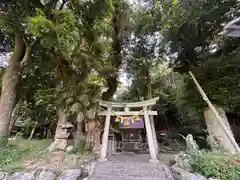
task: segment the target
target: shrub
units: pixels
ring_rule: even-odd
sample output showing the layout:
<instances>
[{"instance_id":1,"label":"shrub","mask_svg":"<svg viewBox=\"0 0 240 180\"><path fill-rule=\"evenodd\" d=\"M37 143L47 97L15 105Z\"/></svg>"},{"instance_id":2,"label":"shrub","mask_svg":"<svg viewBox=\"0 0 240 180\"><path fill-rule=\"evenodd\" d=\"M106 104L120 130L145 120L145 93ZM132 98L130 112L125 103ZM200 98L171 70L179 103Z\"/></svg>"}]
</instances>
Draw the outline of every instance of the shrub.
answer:
<instances>
[{"instance_id":1,"label":"shrub","mask_svg":"<svg viewBox=\"0 0 240 180\"><path fill-rule=\"evenodd\" d=\"M2 148L0 148L0 169L6 171L14 171L22 168L22 164L24 160L30 159L37 158L45 151L50 142L49 140L30 140L32 141L21 139L16 139L18 140L9 141L9 145Z\"/></svg>"},{"instance_id":2,"label":"shrub","mask_svg":"<svg viewBox=\"0 0 240 180\"><path fill-rule=\"evenodd\" d=\"M218 179L225 180L237 180L240 176L240 169L238 165L232 162L233 159L237 159L235 157L217 152L210 152L201 151L191 154L191 159L189 163L190 163L194 171L206 177L214 177Z\"/></svg>"},{"instance_id":3,"label":"shrub","mask_svg":"<svg viewBox=\"0 0 240 180\"><path fill-rule=\"evenodd\" d=\"M5 136L0 136L0 148L6 147L8 142L8 138Z\"/></svg>"},{"instance_id":4,"label":"shrub","mask_svg":"<svg viewBox=\"0 0 240 180\"><path fill-rule=\"evenodd\" d=\"M74 147L72 151L72 153L78 153L82 154L86 152L87 151L86 146L86 140L85 139L81 139Z\"/></svg>"},{"instance_id":5,"label":"shrub","mask_svg":"<svg viewBox=\"0 0 240 180\"><path fill-rule=\"evenodd\" d=\"M19 152L16 150L10 147L6 148L1 148L0 153L0 166L1 168L6 166L10 164L14 164L15 162L15 161L19 160L21 156L20 152Z\"/></svg>"}]
</instances>

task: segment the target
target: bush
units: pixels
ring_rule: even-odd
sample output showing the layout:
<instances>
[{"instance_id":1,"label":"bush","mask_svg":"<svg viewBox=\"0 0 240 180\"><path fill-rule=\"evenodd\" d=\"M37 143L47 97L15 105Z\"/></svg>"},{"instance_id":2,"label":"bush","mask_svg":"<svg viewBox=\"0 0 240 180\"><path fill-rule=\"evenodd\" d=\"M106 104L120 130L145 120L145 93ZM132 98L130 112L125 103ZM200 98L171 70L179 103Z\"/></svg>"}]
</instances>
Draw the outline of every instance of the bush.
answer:
<instances>
[{"instance_id":1,"label":"bush","mask_svg":"<svg viewBox=\"0 0 240 180\"><path fill-rule=\"evenodd\" d=\"M32 141L21 139L15 139L17 140L9 141L9 145L2 148L0 148L0 169L4 171L14 171L20 169L22 169L23 161L30 159L34 159L39 158L39 157L46 149L50 142L49 140L30 140Z\"/></svg>"},{"instance_id":2,"label":"bush","mask_svg":"<svg viewBox=\"0 0 240 180\"><path fill-rule=\"evenodd\" d=\"M87 151L86 146L86 140L85 139L81 139L74 147L72 151L72 153L78 153L82 154L86 152Z\"/></svg>"},{"instance_id":3,"label":"bush","mask_svg":"<svg viewBox=\"0 0 240 180\"><path fill-rule=\"evenodd\" d=\"M223 180L237 180L240 176L240 166L239 166L231 161L234 159L238 159L237 158L229 155L216 152L210 152L201 151L191 154L191 159L189 163L190 163L194 171L206 177L212 177Z\"/></svg>"},{"instance_id":4,"label":"bush","mask_svg":"<svg viewBox=\"0 0 240 180\"><path fill-rule=\"evenodd\" d=\"M0 151L0 169L5 170L11 170L20 168L18 164L16 162L20 161L21 157L21 152L11 147L6 147L8 148L1 148Z\"/></svg>"},{"instance_id":5,"label":"bush","mask_svg":"<svg viewBox=\"0 0 240 180\"><path fill-rule=\"evenodd\" d=\"M0 148L6 147L8 142L8 138L5 136L0 136Z\"/></svg>"}]
</instances>

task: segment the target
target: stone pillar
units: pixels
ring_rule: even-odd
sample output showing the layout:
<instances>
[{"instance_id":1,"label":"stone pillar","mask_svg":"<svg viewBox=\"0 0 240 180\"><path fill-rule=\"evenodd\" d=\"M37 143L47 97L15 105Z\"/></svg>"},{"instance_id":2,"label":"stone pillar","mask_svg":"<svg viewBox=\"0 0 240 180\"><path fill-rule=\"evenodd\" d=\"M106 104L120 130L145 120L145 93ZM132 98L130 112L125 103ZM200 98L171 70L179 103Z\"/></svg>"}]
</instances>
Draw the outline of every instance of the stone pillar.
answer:
<instances>
[{"instance_id":1,"label":"stone pillar","mask_svg":"<svg viewBox=\"0 0 240 180\"><path fill-rule=\"evenodd\" d=\"M111 112L111 108L109 107L108 106L107 113L105 121L104 132L102 138L102 144L100 156L100 161L107 161L107 157L108 143L108 139L110 124Z\"/></svg>"},{"instance_id":2,"label":"stone pillar","mask_svg":"<svg viewBox=\"0 0 240 180\"><path fill-rule=\"evenodd\" d=\"M147 139L149 148L150 156L150 162L157 163L160 161L157 159L157 155L155 146L153 137L153 133L152 133L150 121L148 113L147 107L144 107L144 116L145 124L147 135Z\"/></svg>"},{"instance_id":3,"label":"stone pillar","mask_svg":"<svg viewBox=\"0 0 240 180\"><path fill-rule=\"evenodd\" d=\"M210 142L210 144L214 150L215 148L221 151L221 152L236 153L235 147L233 145L224 131L222 127L218 121L215 115L211 109L210 108L206 108L204 112L205 120L207 127L209 135L208 141L209 140ZM226 128L228 131L228 132L232 137L234 140L234 136L232 132L227 118L223 109L218 107L216 107L217 110L221 118L221 120L226 127Z\"/></svg>"},{"instance_id":4,"label":"stone pillar","mask_svg":"<svg viewBox=\"0 0 240 180\"><path fill-rule=\"evenodd\" d=\"M153 134L153 138L155 146L156 151L157 155L159 151L158 141L157 140L155 127L154 122L154 117L152 116L150 116L151 125L151 129Z\"/></svg>"}]
</instances>

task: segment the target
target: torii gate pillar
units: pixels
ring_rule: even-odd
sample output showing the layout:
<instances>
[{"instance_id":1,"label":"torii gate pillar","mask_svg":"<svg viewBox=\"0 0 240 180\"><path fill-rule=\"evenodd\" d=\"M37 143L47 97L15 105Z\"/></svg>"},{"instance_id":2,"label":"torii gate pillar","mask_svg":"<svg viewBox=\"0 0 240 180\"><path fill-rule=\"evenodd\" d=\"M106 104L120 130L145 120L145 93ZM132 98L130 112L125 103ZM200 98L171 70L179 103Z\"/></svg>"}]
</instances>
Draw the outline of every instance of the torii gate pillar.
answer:
<instances>
[{"instance_id":1,"label":"torii gate pillar","mask_svg":"<svg viewBox=\"0 0 240 180\"><path fill-rule=\"evenodd\" d=\"M107 161L107 157L108 143L109 130L110 126L111 113L111 109L109 106L107 110L107 114L106 116L104 130L102 140L102 145L100 155L100 161Z\"/></svg>"},{"instance_id":2,"label":"torii gate pillar","mask_svg":"<svg viewBox=\"0 0 240 180\"><path fill-rule=\"evenodd\" d=\"M154 117L152 116L150 116L151 129L153 134L153 138L156 151L157 154L159 151L159 147L157 139L155 127L154 122Z\"/></svg>"}]
</instances>

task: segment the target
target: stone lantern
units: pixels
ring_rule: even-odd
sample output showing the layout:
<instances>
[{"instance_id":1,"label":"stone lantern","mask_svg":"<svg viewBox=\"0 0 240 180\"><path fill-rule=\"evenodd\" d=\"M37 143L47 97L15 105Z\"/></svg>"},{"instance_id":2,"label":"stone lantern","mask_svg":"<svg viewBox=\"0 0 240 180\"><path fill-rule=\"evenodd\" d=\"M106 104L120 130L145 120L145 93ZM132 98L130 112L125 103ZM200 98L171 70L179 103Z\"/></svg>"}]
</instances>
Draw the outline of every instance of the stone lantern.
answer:
<instances>
[{"instance_id":1,"label":"stone lantern","mask_svg":"<svg viewBox=\"0 0 240 180\"><path fill-rule=\"evenodd\" d=\"M68 143L70 132L70 130L72 130L74 126L70 123L68 122L64 122L66 123L59 124L56 131L55 140L50 146L49 148L48 148L50 152L58 150L61 151L65 151L68 146L69 143Z\"/></svg>"}]
</instances>

